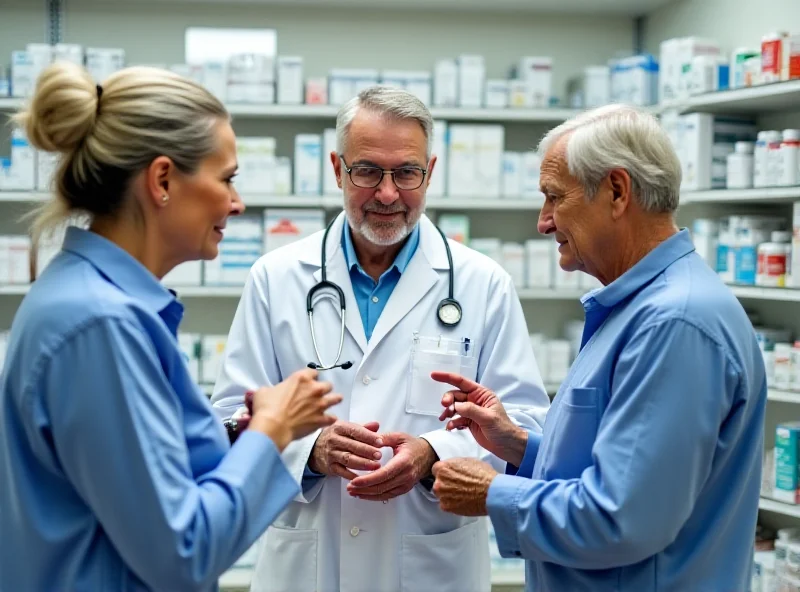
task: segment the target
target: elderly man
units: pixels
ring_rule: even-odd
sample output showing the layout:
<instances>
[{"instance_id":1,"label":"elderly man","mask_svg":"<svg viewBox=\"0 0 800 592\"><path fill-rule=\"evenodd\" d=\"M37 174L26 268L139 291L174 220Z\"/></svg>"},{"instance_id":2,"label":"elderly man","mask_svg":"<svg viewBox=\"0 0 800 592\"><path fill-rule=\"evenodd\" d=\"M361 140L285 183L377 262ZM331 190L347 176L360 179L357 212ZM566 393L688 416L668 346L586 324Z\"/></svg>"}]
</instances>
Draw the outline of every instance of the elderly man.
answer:
<instances>
[{"instance_id":1,"label":"elderly man","mask_svg":"<svg viewBox=\"0 0 800 592\"><path fill-rule=\"evenodd\" d=\"M261 540L252 590L303 592L430 590L474 591L490 589L487 520L458 517L442 511L431 491L433 462L456 457L481 457L482 451L469 432L447 432L438 418L447 387L430 379L432 370L455 370L492 387L518 423L539 434L549 402L535 363L522 310L509 275L488 258L444 237L424 214L425 191L437 161L431 153L433 123L428 108L406 91L378 87L367 90L342 107L337 119L337 151L330 155L339 186L343 189L345 211L333 220L326 231L267 254L253 268L232 326L213 401L224 417L239 408L245 390L277 383L295 370L314 363L345 400L332 410L340 419L335 425L289 446L282 456L303 490ZM308 292L314 320L311 328L306 307Z\"/></svg>"},{"instance_id":2,"label":"elderly man","mask_svg":"<svg viewBox=\"0 0 800 592\"><path fill-rule=\"evenodd\" d=\"M449 429L468 428L483 446L509 462L504 475L477 460L455 459L436 464L434 489L444 509L460 515L490 515L502 556L526 558L528 590L609 591L748 590L758 504L766 395L765 370L754 332L740 304L695 251L687 231L677 229L672 217L679 203L680 163L664 132L653 117L624 106L611 106L583 114L548 133L539 148L543 156L540 183L547 200L540 215L539 232L555 235L562 269L584 271L600 279L605 286L584 296L585 325L580 352L553 404L542 437L508 421L502 404L489 389L449 373L433 376L458 388L442 398Z\"/></svg>"}]
</instances>

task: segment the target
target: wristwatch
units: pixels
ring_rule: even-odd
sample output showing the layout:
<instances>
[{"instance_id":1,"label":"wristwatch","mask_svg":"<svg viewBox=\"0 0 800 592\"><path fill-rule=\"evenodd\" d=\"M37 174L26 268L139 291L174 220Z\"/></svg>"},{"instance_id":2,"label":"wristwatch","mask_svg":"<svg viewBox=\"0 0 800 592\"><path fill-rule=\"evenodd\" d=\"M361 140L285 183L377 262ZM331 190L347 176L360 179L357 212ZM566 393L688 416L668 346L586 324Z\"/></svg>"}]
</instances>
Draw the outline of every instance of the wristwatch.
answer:
<instances>
[{"instance_id":1,"label":"wristwatch","mask_svg":"<svg viewBox=\"0 0 800 592\"><path fill-rule=\"evenodd\" d=\"M239 429L238 420L230 418L222 422L225 428L229 438L230 443L233 444L239 435Z\"/></svg>"}]
</instances>

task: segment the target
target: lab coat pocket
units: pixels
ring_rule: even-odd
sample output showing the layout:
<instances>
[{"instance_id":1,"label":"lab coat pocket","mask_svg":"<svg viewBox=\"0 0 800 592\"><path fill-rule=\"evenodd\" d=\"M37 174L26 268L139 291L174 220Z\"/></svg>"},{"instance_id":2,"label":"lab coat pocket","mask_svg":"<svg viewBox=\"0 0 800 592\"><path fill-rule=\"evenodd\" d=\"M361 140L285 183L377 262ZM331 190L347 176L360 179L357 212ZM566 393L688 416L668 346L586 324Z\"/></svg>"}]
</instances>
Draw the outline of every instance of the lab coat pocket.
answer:
<instances>
[{"instance_id":1,"label":"lab coat pocket","mask_svg":"<svg viewBox=\"0 0 800 592\"><path fill-rule=\"evenodd\" d=\"M250 592L314 592L317 588L317 558L318 532L314 530L291 529L272 526L267 530L260 545L259 556Z\"/></svg>"},{"instance_id":2,"label":"lab coat pocket","mask_svg":"<svg viewBox=\"0 0 800 592\"><path fill-rule=\"evenodd\" d=\"M561 479L578 478L585 469L592 465L592 450L598 431L600 393L599 389L591 387L573 387L565 390L559 403L558 415L544 476L548 479Z\"/></svg>"},{"instance_id":3,"label":"lab coat pocket","mask_svg":"<svg viewBox=\"0 0 800 592\"><path fill-rule=\"evenodd\" d=\"M401 592L417 592L425 590L435 590L439 592L481 592L489 589L488 568L481 569L484 558L488 563L488 554L485 545L481 545L481 529L486 527L481 520L475 520L466 525L449 532L431 535L403 535L401 545Z\"/></svg>"},{"instance_id":4,"label":"lab coat pocket","mask_svg":"<svg viewBox=\"0 0 800 592\"><path fill-rule=\"evenodd\" d=\"M442 396L454 387L434 381L431 377L432 372L439 371L456 373L471 379L475 379L477 368L477 358L460 355L412 351L406 398L406 412L425 415L439 416L444 410L441 403Z\"/></svg>"}]
</instances>

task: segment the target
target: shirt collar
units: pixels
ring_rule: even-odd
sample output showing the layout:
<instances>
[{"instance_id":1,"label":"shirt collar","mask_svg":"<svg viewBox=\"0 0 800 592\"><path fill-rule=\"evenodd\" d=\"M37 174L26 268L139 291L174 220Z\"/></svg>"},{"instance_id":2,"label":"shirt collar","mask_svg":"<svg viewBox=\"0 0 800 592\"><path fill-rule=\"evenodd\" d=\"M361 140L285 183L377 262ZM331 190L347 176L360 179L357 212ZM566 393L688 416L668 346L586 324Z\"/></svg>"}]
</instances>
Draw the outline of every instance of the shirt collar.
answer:
<instances>
[{"instance_id":1,"label":"shirt collar","mask_svg":"<svg viewBox=\"0 0 800 592\"><path fill-rule=\"evenodd\" d=\"M661 273L674 262L692 252L695 248L688 231L684 228L660 244L621 276L607 286L589 293L582 299L585 305L587 300L592 299L604 307L613 307L621 302L643 287Z\"/></svg>"},{"instance_id":2,"label":"shirt collar","mask_svg":"<svg viewBox=\"0 0 800 592\"><path fill-rule=\"evenodd\" d=\"M68 227L63 245L63 250L70 252L86 260L111 282L124 292L142 302L156 313L159 313L175 301L175 295L161 284L156 277L131 255L109 240L91 231L75 227Z\"/></svg>"},{"instance_id":3,"label":"shirt collar","mask_svg":"<svg viewBox=\"0 0 800 592\"><path fill-rule=\"evenodd\" d=\"M405 270L418 247L420 239L420 228L418 222L393 262L393 266L402 274ZM352 240L350 225L345 221L342 241L343 245L346 264L349 270L356 268L363 271L358 261Z\"/></svg>"}]
</instances>

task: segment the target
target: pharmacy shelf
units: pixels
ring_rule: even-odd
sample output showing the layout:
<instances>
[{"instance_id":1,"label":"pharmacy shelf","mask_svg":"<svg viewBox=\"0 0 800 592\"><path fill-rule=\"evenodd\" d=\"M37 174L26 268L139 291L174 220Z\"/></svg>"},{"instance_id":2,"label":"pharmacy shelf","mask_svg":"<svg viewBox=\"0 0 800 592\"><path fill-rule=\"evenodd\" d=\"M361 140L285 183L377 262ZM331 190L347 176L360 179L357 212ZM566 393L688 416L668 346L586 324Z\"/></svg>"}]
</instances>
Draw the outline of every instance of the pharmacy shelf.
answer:
<instances>
[{"instance_id":1,"label":"pharmacy shelf","mask_svg":"<svg viewBox=\"0 0 800 592\"><path fill-rule=\"evenodd\" d=\"M794 505L781 502L769 498L761 497L759 501L759 509L762 510L792 517L800 518L800 505Z\"/></svg>"},{"instance_id":2,"label":"pharmacy shelf","mask_svg":"<svg viewBox=\"0 0 800 592\"><path fill-rule=\"evenodd\" d=\"M685 192L681 194L680 199L681 205L701 203L720 203L718 204L747 202L762 203L778 203L793 200L800 199L800 185L790 187L779 187L748 189L726 189L691 192Z\"/></svg>"},{"instance_id":3,"label":"pharmacy shelf","mask_svg":"<svg viewBox=\"0 0 800 592\"><path fill-rule=\"evenodd\" d=\"M760 300L784 301L791 302L800 302L800 289L775 288L752 286L740 286L732 285L729 286L732 291L738 298Z\"/></svg>"},{"instance_id":4,"label":"pharmacy shelf","mask_svg":"<svg viewBox=\"0 0 800 592\"><path fill-rule=\"evenodd\" d=\"M501 211L539 211L543 205L545 199L541 193L534 196L519 198L459 198L453 197L429 198L426 205L428 209L437 210L478 210ZM328 210L338 210L343 207L342 196L332 195L325 196L279 195L257 194L243 194L242 199L247 207L275 207L322 208ZM41 192L0 192L0 202L39 202L49 199L49 194Z\"/></svg>"},{"instance_id":5,"label":"pharmacy shelf","mask_svg":"<svg viewBox=\"0 0 800 592\"><path fill-rule=\"evenodd\" d=\"M800 110L800 80L795 80L726 91L709 93L692 97L685 101L681 110L685 112L700 112L716 114L759 114L767 112L788 112Z\"/></svg>"},{"instance_id":6,"label":"pharmacy shelf","mask_svg":"<svg viewBox=\"0 0 800 592\"><path fill-rule=\"evenodd\" d=\"M29 285L0 285L0 296L18 296L25 295L29 290Z\"/></svg>"},{"instance_id":7,"label":"pharmacy shelf","mask_svg":"<svg viewBox=\"0 0 800 592\"><path fill-rule=\"evenodd\" d=\"M528 108L507 108L503 109L481 108L434 108L430 110L434 119L458 121L491 122L510 122L553 123L562 122L578 113L579 110L555 108L532 109ZM340 107L332 105L285 105L271 104L267 105L229 104L227 108L232 117L251 118L316 119L330 120L336 118ZM12 98L0 98L0 111L13 111L22 107L24 100Z\"/></svg>"},{"instance_id":8,"label":"pharmacy shelf","mask_svg":"<svg viewBox=\"0 0 800 592\"><path fill-rule=\"evenodd\" d=\"M769 401L789 403L796 404L800 404L800 392L794 392L775 389L769 389L767 397Z\"/></svg>"}]
</instances>

